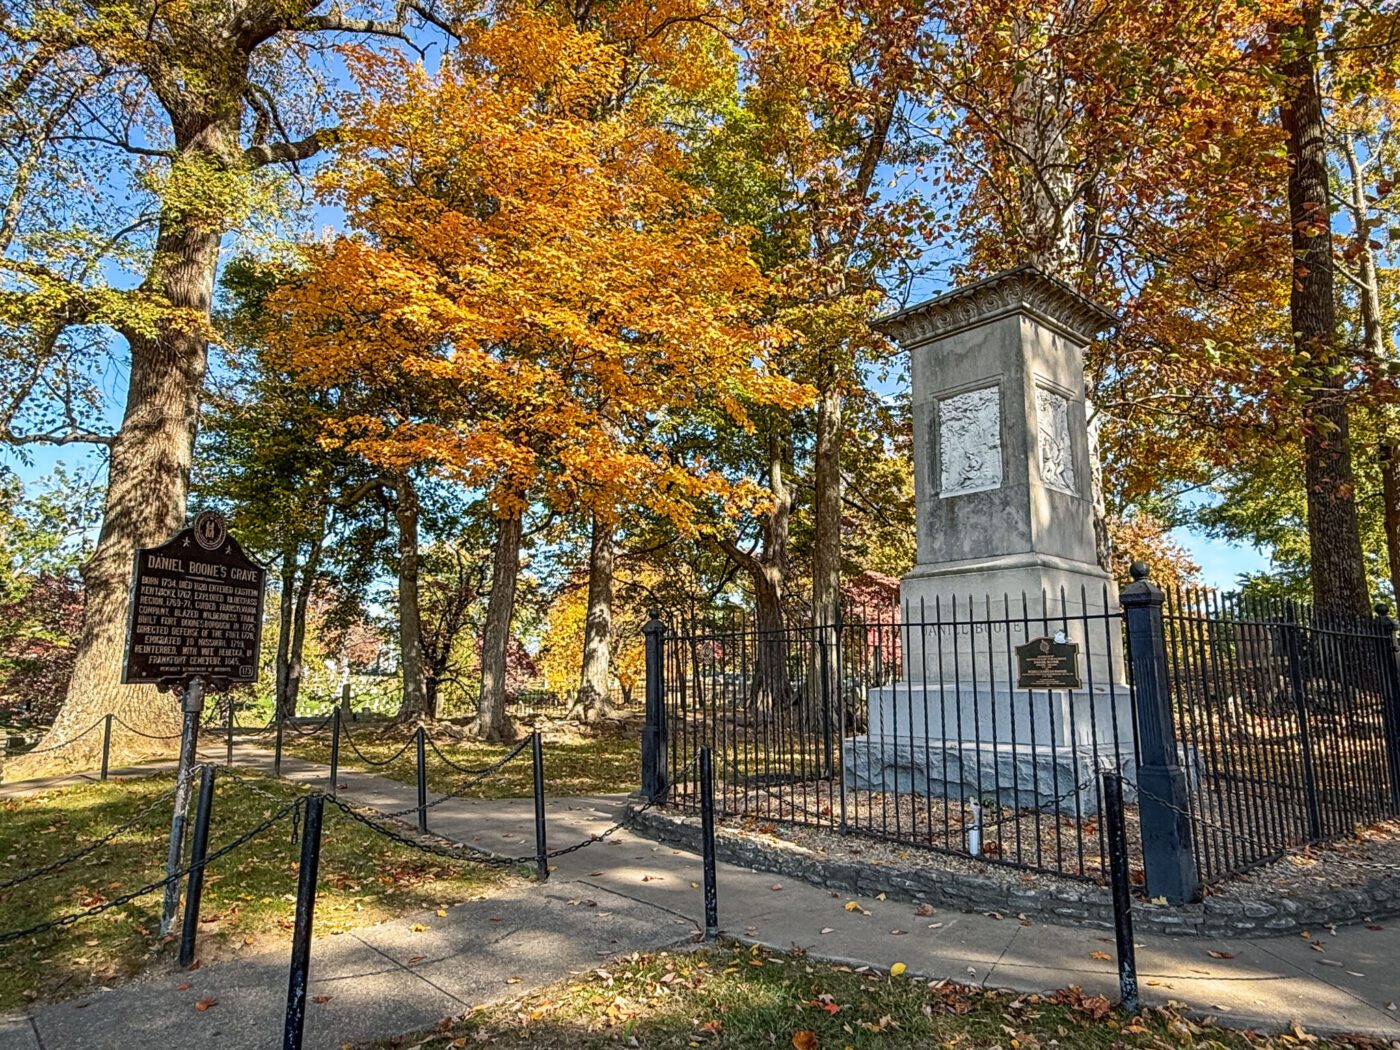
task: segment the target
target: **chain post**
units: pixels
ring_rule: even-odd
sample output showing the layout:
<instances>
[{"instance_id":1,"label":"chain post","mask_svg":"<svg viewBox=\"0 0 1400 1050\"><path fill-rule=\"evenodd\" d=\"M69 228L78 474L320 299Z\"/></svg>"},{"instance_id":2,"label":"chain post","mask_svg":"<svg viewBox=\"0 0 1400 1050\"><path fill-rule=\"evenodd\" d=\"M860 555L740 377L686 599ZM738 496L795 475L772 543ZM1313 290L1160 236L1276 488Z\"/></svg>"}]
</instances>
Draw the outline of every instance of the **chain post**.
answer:
<instances>
[{"instance_id":1,"label":"chain post","mask_svg":"<svg viewBox=\"0 0 1400 1050\"><path fill-rule=\"evenodd\" d=\"M100 779L104 782L108 780L109 772L110 750L113 722L113 714L109 713L104 716L104 725L102 747Z\"/></svg>"},{"instance_id":2,"label":"chain post","mask_svg":"<svg viewBox=\"0 0 1400 1050\"><path fill-rule=\"evenodd\" d=\"M330 770L329 793L332 798L336 798L337 792L338 770L341 733L341 716L340 709L336 708L332 715L332 735L330 761Z\"/></svg>"},{"instance_id":3,"label":"chain post","mask_svg":"<svg viewBox=\"0 0 1400 1050\"><path fill-rule=\"evenodd\" d=\"M711 943L718 938L717 896L714 815L714 784L711 749L707 746L702 746L699 753L701 801L704 905L705 913L705 939Z\"/></svg>"},{"instance_id":4,"label":"chain post","mask_svg":"<svg viewBox=\"0 0 1400 1050\"><path fill-rule=\"evenodd\" d=\"M1121 1006L1130 1013L1136 1013L1139 1008L1139 996L1133 935L1132 906L1122 778L1116 770L1106 770L1101 773L1100 786L1109 851L1110 873Z\"/></svg>"},{"instance_id":5,"label":"chain post","mask_svg":"<svg viewBox=\"0 0 1400 1050\"><path fill-rule=\"evenodd\" d=\"M1137 771L1144 869L1149 892L1176 905L1201 899L1202 890L1191 836L1188 781L1180 760L1172 714L1163 615L1164 593L1149 577L1148 565L1138 560L1131 567L1132 582L1120 594L1127 632L1140 745L1140 759Z\"/></svg>"},{"instance_id":6,"label":"chain post","mask_svg":"<svg viewBox=\"0 0 1400 1050\"><path fill-rule=\"evenodd\" d=\"M282 767L284 723L283 716L280 707L276 710L275 729L275 740L273 770L275 777L282 777Z\"/></svg>"},{"instance_id":7,"label":"chain post","mask_svg":"<svg viewBox=\"0 0 1400 1050\"><path fill-rule=\"evenodd\" d=\"M664 803L669 788L666 770L666 753L667 733L664 697L664 642L667 631L666 624L660 619L659 608L648 609L649 619L643 628L645 643L645 715L642 743L642 794L649 803Z\"/></svg>"},{"instance_id":8,"label":"chain post","mask_svg":"<svg viewBox=\"0 0 1400 1050\"><path fill-rule=\"evenodd\" d=\"M180 897L179 882L173 877L180 870L192 771L195 763L200 717L204 704L204 691L202 678L195 677L186 684L182 694L183 726L167 858L166 874L170 881L165 888L160 929L162 936L169 935L173 928Z\"/></svg>"},{"instance_id":9,"label":"chain post","mask_svg":"<svg viewBox=\"0 0 1400 1050\"><path fill-rule=\"evenodd\" d=\"M182 924L179 965L188 968L193 962L204 880L209 828L214 793L215 777L213 766L206 764L201 767L200 786L193 837L190 872L188 876L185 907Z\"/></svg>"},{"instance_id":10,"label":"chain post","mask_svg":"<svg viewBox=\"0 0 1400 1050\"><path fill-rule=\"evenodd\" d=\"M318 793L306 798L305 822L302 835L294 929L284 1030L283 1050L302 1050L306 1003L309 979L309 965L320 850L324 797Z\"/></svg>"},{"instance_id":11,"label":"chain post","mask_svg":"<svg viewBox=\"0 0 1400 1050\"><path fill-rule=\"evenodd\" d=\"M549 875L546 834L543 760L541 734L537 729L532 734L531 740L536 840L536 868L538 881L543 882L547 880Z\"/></svg>"},{"instance_id":12,"label":"chain post","mask_svg":"<svg viewBox=\"0 0 1400 1050\"><path fill-rule=\"evenodd\" d=\"M417 808L418 820L418 830L420 834L427 834L426 762L425 731L421 725L417 728L416 739Z\"/></svg>"},{"instance_id":13,"label":"chain post","mask_svg":"<svg viewBox=\"0 0 1400 1050\"><path fill-rule=\"evenodd\" d=\"M226 753L226 766L230 768L233 766L233 740L235 699L231 693L225 693L226 703L226 722L225 731Z\"/></svg>"}]
</instances>

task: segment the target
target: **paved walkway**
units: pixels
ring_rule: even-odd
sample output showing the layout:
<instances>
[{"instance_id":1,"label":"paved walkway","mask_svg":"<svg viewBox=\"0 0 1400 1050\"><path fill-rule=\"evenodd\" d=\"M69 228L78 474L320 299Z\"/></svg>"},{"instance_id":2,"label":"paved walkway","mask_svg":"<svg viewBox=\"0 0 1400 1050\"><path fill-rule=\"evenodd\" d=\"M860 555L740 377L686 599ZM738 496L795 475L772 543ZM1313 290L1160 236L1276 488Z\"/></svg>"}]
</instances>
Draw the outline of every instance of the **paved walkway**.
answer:
<instances>
[{"instance_id":1,"label":"paved walkway","mask_svg":"<svg viewBox=\"0 0 1400 1050\"><path fill-rule=\"evenodd\" d=\"M413 916L339 937L319 937L313 947L311 996L330 996L308 1008L307 1046L321 1050L425 1027L470 1006L509 998L620 954L693 940L702 911L699 858L626 832L559 859L548 884L522 886L450 909L447 916ZM902 961L915 974L1031 993L1072 985L1117 998L1111 934L944 911L918 918L909 903L861 899L862 912L844 910L846 898L800 882L721 864L718 875L722 934L779 949L802 948L817 957L879 967ZM1279 939L1139 938L1138 960L1144 1000L1158 1005L1174 1000L1230 1023L1280 1028L1295 1020L1311 1032L1361 1032L1400 1040L1400 921L1379 929L1356 927ZM209 965L189 974L168 971L85 999L36 1009L31 1017L0 1020L0 1050L84 1050L88 1048L260 1050L276 1042L286 999L286 950ZM453 801L431 810L430 827L439 834L506 856L533 851L532 801ZM550 800L548 827L551 847L566 846L613 823L622 809L621 796ZM413 805L413 787L345 769L340 796L386 810ZM288 758L284 775L324 783L325 768ZM240 745L239 764L270 766L271 755ZM219 1006L197 1013L193 1003L212 994Z\"/></svg>"}]
</instances>

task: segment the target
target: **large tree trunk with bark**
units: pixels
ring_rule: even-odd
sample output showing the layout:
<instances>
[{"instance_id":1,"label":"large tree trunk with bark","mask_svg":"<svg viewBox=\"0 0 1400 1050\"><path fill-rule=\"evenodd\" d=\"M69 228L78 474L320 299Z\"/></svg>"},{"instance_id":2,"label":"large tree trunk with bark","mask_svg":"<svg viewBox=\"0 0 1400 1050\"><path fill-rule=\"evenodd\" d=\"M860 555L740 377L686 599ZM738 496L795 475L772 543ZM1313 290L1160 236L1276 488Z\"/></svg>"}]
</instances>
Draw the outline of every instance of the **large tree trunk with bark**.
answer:
<instances>
[{"instance_id":1,"label":"large tree trunk with bark","mask_svg":"<svg viewBox=\"0 0 1400 1050\"><path fill-rule=\"evenodd\" d=\"M220 227L168 207L161 218L154 255L142 288L184 314L185 320L166 324L158 334L137 326L123 332L130 347L130 378L122 423L111 444L103 522L94 554L82 569L85 592L84 621L67 696L54 724L35 750L47 752L9 762L3 772L7 780L94 767L100 762L101 730L88 730L109 713L138 731L154 735L179 734L181 722L178 699L152 686L121 685L129 591L135 549L161 544L184 525L189 476L207 357L208 334L201 321L209 317L220 242ZM179 740L151 741L117 727L113 734L111 759L115 765L149 755L174 753ZM224 139L223 128L205 127L207 139Z\"/></svg>"},{"instance_id":2,"label":"large tree trunk with bark","mask_svg":"<svg viewBox=\"0 0 1400 1050\"><path fill-rule=\"evenodd\" d=\"M319 571L319 563L323 548L323 541L318 538L314 543L302 568L296 589L292 613L292 636L288 654L289 660L285 689L286 717L294 717L297 709L300 687L304 679L304 656L309 604L312 596Z\"/></svg>"},{"instance_id":3,"label":"large tree trunk with bark","mask_svg":"<svg viewBox=\"0 0 1400 1050\"><path fill-rule=\"evenodd\" d=\"M478 706L477 735L490 743L511 740L515 733L506 711L506 676L508 648L518 574L523 522L519 510L501 520L494 551L491 591L486 611L481 652L481 683Z\"/></svg>"},{"instance_id":4,"label":"large tree trunk with bark","mask_svg":"<svg viewBox=\"0 0 1400 1050\"><path fill-rule=\"evenodd\" d=\"M611 700L611 660L613 585L615 554L615 525L595 514L593 518L589 566L589 578L583 652L579 687L571 714L586 723L596 723L616 713Z\"/></svg>"},{"instance_id":5,"label":"large tree trunk with bark","mask_svg":"<svg viewBox=\"0 0 1400 1050\"><path fill-rule=\"evenodd\" d=\"M1400 604L1400 458L1393 444L1387 440L1381 444L1380 466L1382 479L1383 519L1386 542L1389 576L1395 601Z\"/></svg>"},{"instance_id":6,"label":"large tree trunk with bark","mask_svg":"<svg viewBox=\"0 0 1400 1050\"><path fill-rule=\"evenodd\" d=\"M1290 164L1288 195L1292 242L1290 310L1296 349L1303 371L1313 377L1305 410L1305 477L1313 600L1318 608L1363 615L1368 612L1367 588L1355 500L1355 486L1349 438L1348 408L1337 342L1328 165L1323 106L1317 75L1317 43L1321 18L1319 6L1308 4L1302 27L1274 27L1281 44L1282 97L1279 108Z\"/></svg>"},{"instance_id":7,"label":"large tree trunk with bark","mask_svg":"<svg viewBox=\"0 0 1400 1050\"><path fill-rule=\"evenodd\" d=\"M419 525L420 509L415 483L406 474L395 478L395 499L394 510L398 534L398 597L400 660L403 695L397 719L435 718L437 713L427 707L422 648L419 582Z\"/></svg>"}]
</instances>

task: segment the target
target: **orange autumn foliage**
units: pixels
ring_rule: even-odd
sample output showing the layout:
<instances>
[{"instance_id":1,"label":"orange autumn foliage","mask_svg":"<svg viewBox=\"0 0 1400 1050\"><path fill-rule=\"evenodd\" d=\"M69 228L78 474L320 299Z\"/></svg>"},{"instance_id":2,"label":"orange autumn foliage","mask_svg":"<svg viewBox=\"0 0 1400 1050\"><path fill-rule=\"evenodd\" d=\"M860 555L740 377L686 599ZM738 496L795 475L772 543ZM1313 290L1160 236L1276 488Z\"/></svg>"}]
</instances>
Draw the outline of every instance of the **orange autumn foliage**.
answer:
<instances>
[{"instance_id":1,"label":"orange autumn foliage","mask_svg":"<svg viewBox=\"0 0 1400 1050\"><path fill-rule=\"evenodd\" d=\"M599 36L530 9L506 12L494 24L474 30L434 75L402 59L355 53L351 66L367 100L353 112L337 163L321 182L325 195L345 208L352 233L307 250L305 272L272 301L287 317L276 346L308 382L343 391L343 412L328 436L389 470L423 465L488 493L501 511L518 509L528 497L612 517L620 501L639 502L691 530L697 502L750 505L758 494L725 478L699 455L686 459L667 451L656 433L662 414L711 404L743 425L753 404L797 408L809 394L766 364L783 335L760 320L770 288L749 255L748 231L728 229L685 174L687 158L648 104L616 105L629 60Z\"/></svg>"}]
</instances>

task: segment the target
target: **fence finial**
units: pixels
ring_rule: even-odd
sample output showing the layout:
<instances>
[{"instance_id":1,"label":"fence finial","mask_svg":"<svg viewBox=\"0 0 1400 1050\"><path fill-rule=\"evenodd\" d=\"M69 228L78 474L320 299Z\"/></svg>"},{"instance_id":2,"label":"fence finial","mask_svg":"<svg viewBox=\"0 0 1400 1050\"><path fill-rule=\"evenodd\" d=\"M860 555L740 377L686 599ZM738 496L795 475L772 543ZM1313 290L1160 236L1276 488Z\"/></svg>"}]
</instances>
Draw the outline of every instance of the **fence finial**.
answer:
<instances>
[{"instance_id":1,"label":"fence finial","mask_svg":"<svg viewBox=\"0 0 1400 1050\"><path fill-rule=\"evenodd\" d=\"M1150 577L1150 569L1147 563L1142 560L1135 560L1130 567L1129 573L1132 580L1136 582L1145 580Z\"/></svg>"}]
</instances>

